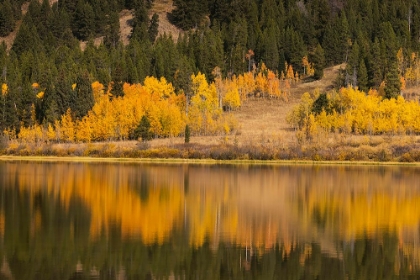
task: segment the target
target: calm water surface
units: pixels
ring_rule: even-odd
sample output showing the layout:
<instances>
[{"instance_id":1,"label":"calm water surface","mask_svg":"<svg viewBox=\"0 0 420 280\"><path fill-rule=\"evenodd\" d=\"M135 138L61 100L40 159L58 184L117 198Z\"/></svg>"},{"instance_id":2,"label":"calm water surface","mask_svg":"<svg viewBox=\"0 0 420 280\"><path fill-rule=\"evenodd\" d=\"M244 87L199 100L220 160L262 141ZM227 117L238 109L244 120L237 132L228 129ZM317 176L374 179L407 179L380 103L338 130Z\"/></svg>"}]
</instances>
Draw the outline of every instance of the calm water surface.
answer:
<instances>
[{"instance_id":1,"label":"calm water surface","mask_svg":"<svg viewBox=\"0 0 420 280\"><path fill-rule=\"evenodd\" d=\"M420 279L420 167L270 166L134 164L0 162L0 279L276 279Z\"/></svg>"}]
</instances>

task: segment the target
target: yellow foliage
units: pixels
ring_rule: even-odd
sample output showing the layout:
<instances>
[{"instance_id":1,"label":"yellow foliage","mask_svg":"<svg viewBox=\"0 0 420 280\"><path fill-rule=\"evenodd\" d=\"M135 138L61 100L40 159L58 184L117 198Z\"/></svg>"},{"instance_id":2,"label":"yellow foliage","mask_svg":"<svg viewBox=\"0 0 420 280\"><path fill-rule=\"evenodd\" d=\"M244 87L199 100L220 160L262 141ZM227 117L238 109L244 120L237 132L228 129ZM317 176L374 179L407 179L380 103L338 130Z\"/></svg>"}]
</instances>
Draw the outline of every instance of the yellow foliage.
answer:
<instances>
[{"instance_id":1,"label":"yellow foliage","mask_svg":"<svg viewBox=\"0 0 420 280\"><path fill-rule=\"evenodd\" d=\"M8 93L8 85L5 83L3 83L1 87L1 91L3 97L4 96Z\"/></svg>"},{"instance_id":2,"label":"yellow foliage","mask_svg":"<svg viewBox=\"0 0 420 280\"><path fill-rule=\"evenodd\" d=\"M72 114L70 107L66 112L61 118L61 126L62 136L61 140L65 141L66 142L73 142L75 138L75 125L72 119L71 113Z\"/></svg>"},{"instance_id":3,"label":"yellow foliage","mask_svg":"<svg viewBox=\"0 0 420 280\"><path fill-rule=\"evenodd\" d=\"M168 83L164 77L162 77L158 80L157 78L153 77L146 77L144 81L144 86L145 88L150 94L159 96L161 98L167 98L174 94L175 93L174 88L171 83Z\"/></svg>"},{"instance_id":4,"label":"yellow foliage","mask_svg":"<svg viewBox=\"0 0 420 280\"><path fill-rule=\"evenodd\" d=\"M339 131L347 133L366 134L379 134L386 133L395 134L412 132L419 133L418 119L420 118L420 103L412 101L408 102L400 96L396 99L383 99L377 95L375 91L370 91L368 95L360 91L353 88L342 88L336 97L330 100L341 110L338 112L334 111L329 114L323 112L315 118L315 123L325 130ZM290 124L301 129L305 128L309 136L308 127L301 124L308 123L312 106L312 101L309 94L304 94L300 103L292 110L287 119Z\"/></svg>"},{"instance_id":5,"label":"yellow foliage","mask_svg":"<svg viewBox=\"0 0 420 280\"><path fill-rule=\"evenodd\" d=\"M43 98L45 93L43 92L45 91L41 91L35 96L39 99L42 99Z\"/></svg>"}]
</instances>

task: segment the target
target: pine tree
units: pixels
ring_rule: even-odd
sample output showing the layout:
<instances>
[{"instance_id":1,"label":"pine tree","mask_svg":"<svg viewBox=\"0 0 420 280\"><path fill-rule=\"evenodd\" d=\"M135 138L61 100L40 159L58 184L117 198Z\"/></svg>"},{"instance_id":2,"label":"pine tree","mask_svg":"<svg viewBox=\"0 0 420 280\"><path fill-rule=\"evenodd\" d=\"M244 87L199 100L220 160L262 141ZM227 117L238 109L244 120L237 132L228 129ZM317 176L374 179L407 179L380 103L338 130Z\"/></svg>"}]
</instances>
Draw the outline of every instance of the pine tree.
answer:
<instances>
[{"instance_id":1,"label":"pine tree","mask_svg":"<svg viewBox=\"0 0 420 280\"><path fill-rule=\"evenodd\" d=\"M12 31L13 31L15 24L15 20L14 20L12 7L9 0L7 0L2 3L0 3L0 36L6 36Z\"/></svg>"},{"instance_id":2,"label":"pine tree","mask_svg":"<svg viewBox=\"0 0 420 280\"><path fill-rule=\"evenodd\" d=\"M369 81L368 86L374 88L378 88L382 82L384 77L383 76L383 67L384 69L383 63L384 63L381 59L381 53L379 39L375 38L372 48L371 54L369 57L369 68L368 73L369 77Z\"/></svg>"},{"instance_id":3,"label":"pine tree","mask_svg":"<svg viewBox=\"0 0 420 280\"><path fill-rule=\"evenodd\" d=\"M153 136L150 130L151 126L149 119L146 115L143 115L140 122L134 131L134 138L136 139L141 138L143 142L151 140Z\"/></svg>"},{"instance_id":4,"label":"pine tree","mask_svg":"<svg viewBox=\"0 0 420 280\"><path fill-rule=\"evenodd\" d=\"M395 59L390 63L390 67L386 75L385 80L385 97L389 99L392 98L396 98L400 95L401 85L401 84L398 73L398 66L396 61Z\"/></svg>"},{"instance_id":5,"label":"pine tree","mask_svg":"<svg viewBox=\"0 0 420 280\"><path fill-rule=\"evenodd\" d=\"M321 46L322 45L318 44L315 50L313 55L314 73L314 78L318 80L322 78L324 73L323 73L325 65L325 56L324 51Z\"/></svg>"},{"instance_id":6,"label":"pine tree","mask_svg":"<svg viewBox=\"0 0 420 280\"><path fill-rule=\"evenodd\" d=\"M73 33L78 39L83 40L87 40L91 36L95 35L95 24L94 17L95 19L95 14L91 5L87 2L79 0L76 8L76 12L74 15L73 25L72 29Z\"/></svg>"},{"instance_id":7,"label":"pine tree","mask_svg":"<svg viewBox=\"0 0 420 280\"><path fill-rule=\"evenodd\" d=\"M190 133L190 128L188 124L187 124L185 128L185 143L189 143L190 141L190 135L191 131Z\"/></svg>"},{"instance_id":8,"label":"pine tree","mask_svg":"<svg viewBox=\"0 0 420 280\"><path fill-rule=\"evenodd\" d=\"M150 23L148 29L149 38L152 43L154 42L158 34L159 21L159 17L157 13L154 13L150 21Z\"/></svg>"},{"instance_id":9,"label":"pine tree","mask_svg":"<svg viewBox=\"0 0 420 280\"><path fill-rule=\"evenodd\" d=\"M364 59L361 59L359 64L357 76L357 80L358 88L362 91L367 92L368 90L368 75L366 65L364 61Z\"/></svg>"},{"instance_id":10,"label":"pine tree","mask_svg":"<svg viewBox=\"0 0 420 280\"><path fill-rule=\"evenodd\" d=\"M83 116L87 115L88 111L92 108L94 104L94 100L93 93L91 85L91 80L89 74L86 70L80 73L77 78L76 83L75 92L76 90L75 100L73 105L71 109L75 117L80 120Z\"/></svg>"}]
</instances>

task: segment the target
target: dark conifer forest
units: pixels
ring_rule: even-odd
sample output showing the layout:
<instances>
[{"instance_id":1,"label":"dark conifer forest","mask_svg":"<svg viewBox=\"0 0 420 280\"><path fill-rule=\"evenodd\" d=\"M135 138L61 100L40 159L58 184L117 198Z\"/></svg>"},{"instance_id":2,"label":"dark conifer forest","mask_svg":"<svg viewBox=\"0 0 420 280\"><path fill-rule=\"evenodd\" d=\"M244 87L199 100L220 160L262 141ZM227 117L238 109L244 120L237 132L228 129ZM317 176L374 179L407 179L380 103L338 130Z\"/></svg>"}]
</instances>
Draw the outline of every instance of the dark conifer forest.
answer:
<instances>
[{"instance_id":1,"label":"dark conifer forest","mask_svg":"<svg viewBox=\"0 0 420 280\"><path fill-rule=\"evenodd\" d=\"M9 51L5 44L0 46L0 80L7 88L2 91L0 111L0 130L30 126L35 122L44 126L57 120L70 108L75 119L82 119L94 104L91 83L97 81L104 85L112 85L111 93L114 98L124 95L123 83L142 83L147 76L163 77L174 86L177 93L189 94L191 90L191 74L201 72L210 82L215 78L214 70L217 66L222 77L230 77L261 67L262 63L275 73L285 73L289 64L299 73L305 72L302 60L305 56L314 67L313 79L319 79L325 66L347 63L336 86L356 86L364 91L377 88L386 80L385 97L389 98L398 96L401 85L399 78L409 68L420 48L420 2L413 0L185 0L173 0L174 9L167 15L168 19L182 31L176 41L171 34L158 34L159 16L150 12L156 0L61 0L53 2L32 0L25 14L20 11L25 0L0 0L0 36L7 36L19 26L16 37ZM123 45L119 32L119 12L125 9L132 10L134 14L129 44ZM103 37L103 43L98 46L94 46L94 38ZM80 41L88 41L85 50L80 49ZM39 89L34 95L34 88L42 89L42 97Z\"/></svg>"}]
</instances>

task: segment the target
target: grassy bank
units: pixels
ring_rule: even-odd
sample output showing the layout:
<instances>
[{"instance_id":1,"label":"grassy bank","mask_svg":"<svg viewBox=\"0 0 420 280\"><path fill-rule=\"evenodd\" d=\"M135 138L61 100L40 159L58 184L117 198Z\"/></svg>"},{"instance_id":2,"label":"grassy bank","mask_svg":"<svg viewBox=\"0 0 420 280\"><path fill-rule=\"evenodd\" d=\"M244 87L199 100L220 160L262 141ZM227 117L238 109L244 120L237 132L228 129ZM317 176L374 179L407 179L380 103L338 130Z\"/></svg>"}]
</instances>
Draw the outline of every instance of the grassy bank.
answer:
<instances>
[{"instance_id":1,"label":"grassy bank","mask_svg":"<svg viewBox=\"0 0 420 280\"><path fill-rule=\"evenodd\" d=\"M247 162L297 162L302 163L323 162L369 164L377 162L384 163L398 162L403 163L413 163L420 162L420 142L418 137L400 136L374 136L370 137L362 136L329 135L331 136L311 142L303 143L296 140L281 141L281 139L276 138L254 139L254 141L247 141L236 136L218 138L218 142L214 138L192 139L192 143L187 144L183 143L181 138L161 139L145 142L132 141L70 144L27 144L12 142L2 146L0 153L4 159L19 156L23 159L34 160L40 157L43 161L47 157L54 161L59 160L95 161L107 159L107 161L149 161L190 162L198 160L212 162L225 161L242 163Z\"/></svg>"}]
</instances>

